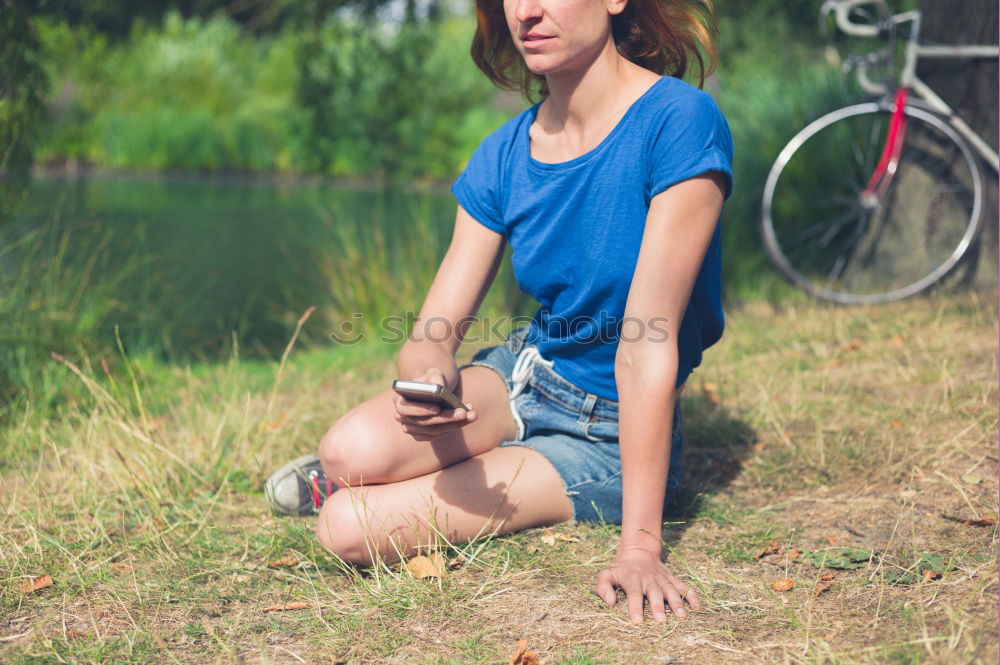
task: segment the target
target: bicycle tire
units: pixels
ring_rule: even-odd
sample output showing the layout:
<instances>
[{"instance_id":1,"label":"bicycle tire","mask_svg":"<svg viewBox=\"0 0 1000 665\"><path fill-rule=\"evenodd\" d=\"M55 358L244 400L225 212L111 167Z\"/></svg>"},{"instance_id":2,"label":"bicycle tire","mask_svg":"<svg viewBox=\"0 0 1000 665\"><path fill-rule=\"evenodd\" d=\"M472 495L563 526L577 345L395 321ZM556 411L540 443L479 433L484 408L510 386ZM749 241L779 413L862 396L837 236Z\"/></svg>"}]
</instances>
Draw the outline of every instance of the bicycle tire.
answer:
<instances>
[{"instance_id":1,"label":"bicycle tire","mask_svg":"<svg viewBox=\"0 0 1000 665\"><path fill-rule=\"evenodd\" d=\"M870 102L845 107L824 115L801 130L782 149L768 174L761 207L761 236L770 260L788 280L815 296L842 304L879 304L912 296L932 286L956 267L980 232L984 193L981 166L965 140L940 115L916 106L906 106L907 127L899 164L888 190L873 208L864 206L860 196L883 147L894 104ZM795 235L805 241L807 235L814 237L805 244L793 242ZM868 244L859 251L862 240Z\"/></svg>"}]
</instances>

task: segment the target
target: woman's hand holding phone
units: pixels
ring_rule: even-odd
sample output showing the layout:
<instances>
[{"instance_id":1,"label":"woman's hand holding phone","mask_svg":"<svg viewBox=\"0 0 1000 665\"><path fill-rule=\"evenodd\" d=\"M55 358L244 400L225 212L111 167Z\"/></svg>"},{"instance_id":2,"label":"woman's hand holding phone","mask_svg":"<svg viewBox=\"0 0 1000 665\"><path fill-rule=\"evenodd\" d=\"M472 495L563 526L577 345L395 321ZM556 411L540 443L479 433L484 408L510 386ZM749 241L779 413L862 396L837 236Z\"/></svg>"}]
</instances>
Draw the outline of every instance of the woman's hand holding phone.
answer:
<instances>
[{"instance_id":1,"label":"woman's hand holding phone","mask_svg":"<svg viewBox=\"0 0 1000 665\"><path fill-rule=\"evenodd\" d=\"M471 404L466 404L466 408L447 408L432 402L410 399L398 394L394 397L395 413L394 417L401 425L404 431L418 440L431 441L451 431L462 427L475 420L478 416ZM441 369L433 367L408 380L436 384L451 390L456 386L447 384L445 376Z\"/></svg>"}]
</instances>

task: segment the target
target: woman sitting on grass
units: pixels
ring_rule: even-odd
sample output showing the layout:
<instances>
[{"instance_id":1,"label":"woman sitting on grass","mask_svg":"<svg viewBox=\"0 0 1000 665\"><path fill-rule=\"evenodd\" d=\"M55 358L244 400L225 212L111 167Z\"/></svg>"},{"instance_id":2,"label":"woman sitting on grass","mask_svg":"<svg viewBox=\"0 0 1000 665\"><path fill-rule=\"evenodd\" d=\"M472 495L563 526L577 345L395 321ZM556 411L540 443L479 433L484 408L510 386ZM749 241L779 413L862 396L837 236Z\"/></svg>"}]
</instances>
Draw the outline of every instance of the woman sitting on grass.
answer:
<instances>
[{"instance_id":1,"label":"woman sitting on grass","mask_svg":"<svg viewBox=\"0 0 1000 665\"><path fill-rule=\"evenodd\" d=\"M468 409L447 409L403 398L388 389L348 411L323 437L317 454L295 460L268 480L268 498L276 511L301 515L319 510L316 534L323 545L346 561L365 565L411 555L439 533L453 543L573 520L622 524L616 559L597 576L595 591L608 605L616 603L616 587L625 591L631 621L642 623L644 597L655 621L666 621L666 605L679 617L700 604L696 594L661 562L663 512L680 485L682 437L679 395L688 375L723 332L719 211L731 189L732 142L727 123L708 94L681 80L690 59L698 61L702 81L713 65L711 0L504 0L479 0L472 58L494 83L526 93L539 84L541 99L482 141L451 190L459 203L453 238L398 361L399 378L440 384L455 392ZM541 303L530 324L513 332L503 344L482 349L462 368L454 361L469 319L475 315L497 272L507 241L512 245L512 262L520 288ZM698 47L709 55L707 68Z\"/></svg>"}]
</instances>

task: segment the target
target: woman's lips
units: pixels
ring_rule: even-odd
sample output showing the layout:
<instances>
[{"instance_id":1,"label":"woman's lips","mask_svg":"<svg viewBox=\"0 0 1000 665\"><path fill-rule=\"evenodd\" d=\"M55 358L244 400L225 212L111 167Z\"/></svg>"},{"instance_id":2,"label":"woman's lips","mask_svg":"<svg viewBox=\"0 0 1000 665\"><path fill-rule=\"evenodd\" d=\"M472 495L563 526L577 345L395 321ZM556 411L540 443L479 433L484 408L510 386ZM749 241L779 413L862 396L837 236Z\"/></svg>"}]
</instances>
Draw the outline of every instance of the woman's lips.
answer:
<instances>
[{"instance_id":1,"label":"woman's lips","mask_svg":"<svg viewBox=\"0 0 1000 665\"><path fill-rule=\"evenodd\" d=\"M522 39L522 44L527 48L534 48L553 38L552 36L530 34L524 36Z\"/></svg>"}]
</instances>

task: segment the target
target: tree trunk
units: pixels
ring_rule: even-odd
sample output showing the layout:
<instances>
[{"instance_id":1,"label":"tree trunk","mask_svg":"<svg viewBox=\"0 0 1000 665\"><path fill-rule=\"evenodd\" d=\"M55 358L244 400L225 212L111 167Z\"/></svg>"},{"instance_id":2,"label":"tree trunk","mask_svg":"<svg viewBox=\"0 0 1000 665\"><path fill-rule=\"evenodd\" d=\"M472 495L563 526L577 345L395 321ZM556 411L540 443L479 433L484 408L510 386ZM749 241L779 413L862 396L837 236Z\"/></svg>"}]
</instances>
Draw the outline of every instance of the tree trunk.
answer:
<instances>
[{"instance_id":1,"label":"tree trunk","mask_svg":"<svg viewBox=\"0 0 1000 665\"><path fill-rule=\"evenodd\" d=\"M998 61L994 58L970 59L920 59L916 74L925 82L996 151L998 143ZM927 45L980 44L998 44L998 5L996 0L919 0L919 9L923 13L920 42ZM998 240L997 173L984 163L983 172L986 184L986 202L983 213L983 229L977 261L970 263L962 276L962 281L981 286L997 285L997 246Z\"/></svg>"}]
</instances>

